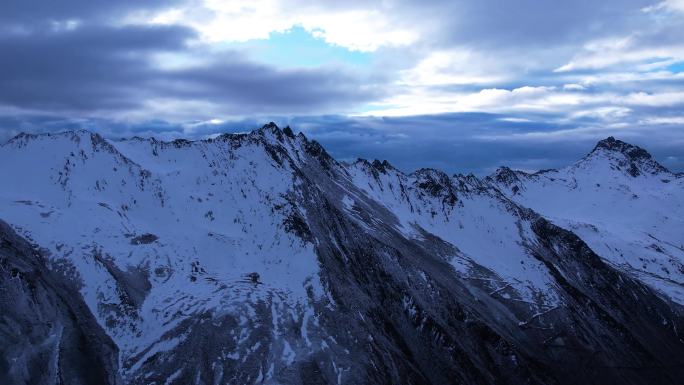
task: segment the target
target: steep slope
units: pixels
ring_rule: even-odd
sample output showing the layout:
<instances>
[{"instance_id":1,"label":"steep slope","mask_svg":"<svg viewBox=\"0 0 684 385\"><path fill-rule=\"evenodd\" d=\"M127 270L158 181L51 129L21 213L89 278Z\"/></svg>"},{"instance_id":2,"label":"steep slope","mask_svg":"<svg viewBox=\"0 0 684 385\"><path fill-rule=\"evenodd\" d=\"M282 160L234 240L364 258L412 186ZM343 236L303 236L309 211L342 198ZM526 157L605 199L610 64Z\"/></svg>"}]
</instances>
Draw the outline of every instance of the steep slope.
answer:
<instances>
[{"instance_id":1,"label":"steep slope","mask_svg":"<svg viewBox=\"0 0 684 385\"><path fill-rule=\"evenodd\" d=\"M0 149L0 174L15 183L0 193L0 215L28 238L50 251L50 267L79 283L86 303L121 351L121 373L126 383L365 383L560 384L577 382L676 383L681 372L684 343L678 333L684 326L680 307L607 263L575 235L506 197L499 189L472 176L448 176L436 170L421 170L407 176L385 162L339 164L316 142L271 124L249 134L223 135L210 140L165 142L138 138L113 142L87 132L17 137Z\"/></svg>"},{"instance_id":2,"label":"steep slope","mask_svg":"<svg viewBox=\"0 0 684 385\"><path fill-rule=\"evenodd\" d=\"M487 179L488 184L495 186L515 202L535 210L562 227L572 231L589 244L601 257L614 266L638 278L679 303L684 303L684 245L682 236L684 227L684 178L669 171L660 165L644 150L611 137L599 142L593 151L574 165L558 170L547 170L532 174L502 168Z\"/></svg>"},{"instance_id":3,"label":"steep slope","mask_svg":"<svg viewBox=\"0 0 684 385\"><path fill-rule=\"evenodd\" d=\"M97 323L86 306L80 299L77 289L61 276L47 270L43 264L41 256L23 239L13 232L7 224L0 220L0 305L2 309L0 326L0 384L75 384L112 385L121 383L118 371L118 349Z\"/></svg>"},{"instance_id":4,"label":"steep slope","mask_svg":"<svg viewBox=\"0 0 684 385\"><path fill-rule=\"evenodd\" d=\"M517 349L528 348L525 352L553 373L553 379L544 379L545 383L630 382L672 382L681 371L672 369L672 361L667 350L680 351L682 342L677 332L682 317L671 306L657 298L640 283L625 276L606 265L576 236L553 225L536 214L516 205L472 176L450 178L434 170L422 170L406 177L386 163L359 161L353 167L363 169L365 177L355 177L359 185L365 185L368 192L393 210L404 224L400 229L412 226L418 231L410 239L428 247L428 256L410 255L418 272L426 271L431 283L449 288L417 296L438 298L432 306L448 308L451 296L457 296L459 304L476 313L465 317L484 321ZM445 258L457 271L446 276L427 268L434 265L434 256L441 254L431 248L445 241L452 250ZM651 335L653 325L666 326L677 341L668 341L668 337ZM455 340L488 340L482 336L459 336ZM465 292L454 289L454 280L467 287ZM435 316L418 305L419 313L429 317ZM468 378L463 383L475 383L476 379ZM545 373L537 367L532 373ZM467 356L478 356L469 350ZM528 362L521 367L534 367ZM440 272L449 271L442 265ZM419 240L429 233L424 242ZM411 270L404 265L402 271Z\"/></svg>"}]
</instances>

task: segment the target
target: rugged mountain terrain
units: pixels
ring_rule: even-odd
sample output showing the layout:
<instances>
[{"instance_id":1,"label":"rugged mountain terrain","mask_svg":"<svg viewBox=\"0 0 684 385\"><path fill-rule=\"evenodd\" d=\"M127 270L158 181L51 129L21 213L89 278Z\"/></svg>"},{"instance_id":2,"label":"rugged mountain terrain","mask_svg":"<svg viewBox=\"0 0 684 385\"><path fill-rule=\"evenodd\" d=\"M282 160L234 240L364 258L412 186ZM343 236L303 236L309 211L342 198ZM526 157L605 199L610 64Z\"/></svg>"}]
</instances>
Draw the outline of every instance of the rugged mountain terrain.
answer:
<instances>
[{"instance_id":1,"label":"rugged mountain terrain","mask_svg":"<svg viewBox=\"0 0 684 385\"><path fill-rule=\"evenodd\" d=\"M644 150L613 139L603 140L591 154L567 169L530 174L503 169L484 179L425 169L406 175L386 162L360 160L352 164L338 163L316 142L270 124L249 134L225 134L209 140L163 142L152 139L107 140L86 131L39 135L19 135L0 148L0 174L7 185L0 192L0 216L41 252L23 252L37 266L43 262L60 286L76 288L107 337L89 324L98 361L111 363L110 355L119 350L118 365L102 365L110 380L133 384L276 384L360 383L397 384L591 384L677 384L684 374L684 319L682 315L684 179L660 167ZM2 325L32 318L42 307L15 307ZM73 303L52 301L52 312L66 312ZM24 343L26 352L44 345L38 338ZM11 272L0 284L13 284Z\"/></svg>"}]
</instances>

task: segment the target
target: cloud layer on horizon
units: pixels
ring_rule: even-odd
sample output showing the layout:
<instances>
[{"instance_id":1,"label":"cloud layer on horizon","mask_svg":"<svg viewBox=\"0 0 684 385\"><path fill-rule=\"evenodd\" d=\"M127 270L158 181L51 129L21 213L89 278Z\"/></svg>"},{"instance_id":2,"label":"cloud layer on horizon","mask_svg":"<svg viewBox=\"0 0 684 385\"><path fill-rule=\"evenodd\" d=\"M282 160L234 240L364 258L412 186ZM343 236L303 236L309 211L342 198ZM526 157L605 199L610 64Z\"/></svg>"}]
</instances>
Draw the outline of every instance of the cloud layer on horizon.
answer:
<instances>
[{"instance_id":1,"label":"cloud layer on horizon","mask_svg":"<svg viewBox=\"0 0 684 385\"><path fill-rule=\"evenodd\" d=\"M572 164L592 150L598 140L612 135L645 148L663 165L676 172L684 170L684 141L679 132L664 125L651 127L647 130L637 129L621 130L588 126L577 128L573 125L547 122L548 116L528 115L526 119L511 118L507 115L483 113L453 113L434 115L394 117L352 117L336 115L287 117L274 115L268 118L282 127L288 125L321 143L332 156L341 161L352 162L359 158L386 160L405 172L411 172L420 168L435 168L451 173L488 175L501 166L528 171L562 167ZM20 132L51 132L82 129L96 131L114 140L136 136L170 140L181 138L202 139L214 136L218 133L245 133L260 127L265 120L252 118L226 121L217 120L174 123L162 120L151 120L132 123L102 119L74 119L52 116L35 116L28 118L0 117L0 126L17 126L21 129L0 131L0 144Z\"/></svg>"}]
</instances>

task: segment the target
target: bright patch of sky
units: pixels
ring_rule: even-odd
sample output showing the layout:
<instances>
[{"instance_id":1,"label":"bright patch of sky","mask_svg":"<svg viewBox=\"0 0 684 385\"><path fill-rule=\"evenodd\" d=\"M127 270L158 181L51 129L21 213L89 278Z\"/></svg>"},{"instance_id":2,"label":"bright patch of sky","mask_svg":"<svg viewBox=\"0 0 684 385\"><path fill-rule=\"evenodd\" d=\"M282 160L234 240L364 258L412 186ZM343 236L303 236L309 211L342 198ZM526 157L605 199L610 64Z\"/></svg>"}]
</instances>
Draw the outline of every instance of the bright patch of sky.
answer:
<instances>
[{"instance_id":1,"label":"bright patch of sky","mask_svg":"<svg viewBox=\"0 0 684 385\"><path fill-rule=\"evenodd\" d=\"M266 64L282 67L308 67L312 68L327 65L346 65L359 68L367 67L371 64L373 55L369 52L353 51L341 46L328 43L321 37L316 37L299 25L292 28L282 32L275 31L270 33L267 39L254 39L243 42L235 42L217 43L221 48L238 50L245 53L252 60Z\"/></svg>"},{"instance_id":2,"label":"bright patch of sky","mask_svg":"<svg viewBox=\"0 0 684 385\"><path fill-rule=\"evenodd\" d=\"M669 65L666 69L666 70L671 72L674 73L679 73L684 72L684 62L680 62Z\"/></svg>"}]
</instances>

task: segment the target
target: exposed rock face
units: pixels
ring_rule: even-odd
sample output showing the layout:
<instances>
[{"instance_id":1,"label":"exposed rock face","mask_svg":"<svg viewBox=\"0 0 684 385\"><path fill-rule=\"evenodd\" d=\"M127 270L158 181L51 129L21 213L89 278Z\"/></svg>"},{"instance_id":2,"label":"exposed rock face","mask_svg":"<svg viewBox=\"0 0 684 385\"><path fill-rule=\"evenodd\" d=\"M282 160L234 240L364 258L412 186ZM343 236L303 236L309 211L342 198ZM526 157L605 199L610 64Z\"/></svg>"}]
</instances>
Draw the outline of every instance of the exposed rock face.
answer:
<instances>
[{"instance_id":1,"label":"exposed rock face","mask_svg":"<svg viewBox=\"0 0 684 385\"><path fill-rule=\"evenodd\" d=\"M0 220L0 306L2 313L0 320L0 384L113 384L121 384L118 369L118 348L97 323L74 286L63 277L46 269L41 256L25 240L20 237L5 223Z\"/></svg>"},{"instance_id":2,"label":"exposed rock face","mask_svg":"<svg viewBox=\"0 0 684 385\"><path fill-rule=\"evenodd\" d=\"M617 164L625 169L633 178L645 173L653 174L666 173L670 172L655 161L649 153L644 149L616 139L611 136L606 139L599 141L593 151L589 156L599 156L603 153L614 159Z\"/></svg>"},{"instance_id":3,"label":"exposed rock face","mask_svg":"<svg viewBox=\"0 0 684 385\"><path fill-rule=\"evenodd\" d=\"M598 142L594 150L604 149L610 151L619 152L624 154L634 161L648 161L652 160L651 155L645 150L637 146L632 145L628 143L618 140L611 136L605 139Z\"/></svg>"},{"instance_id":4,"label":"exposed rock face","mask_svg":"<svg viewBox=\"0 0 684 385\"><path fill-rule=\"evenodd\" d=\"M406 175L385 161L338 163L316 142L271 123L249 134L225 134L211 140L166 142L138 139L114 142L83 132L17 138L0 148L0 173L16 183L0 194L0 214L19 232L49 251L48 264L57 278L78 283L82 299L113 342L92 342L119 354L120 370L108 366L101 372L120 375L127 384L260 384L576 384L580 383L677 384L684 374L684 320L678 286L683 275L684 247L681 243L683 180L627 144L609 139L600 143L594 152L569 168L529 174L502 168L492 177L452 176L428 168ZM628 218L625 209L640 210L650 206L654 215ZM638 250L660 257L644 268ZM21 167L31 168L34 175L29 179ZM623 221L631 231L618 232ZM629 172L633 163L640 173ZM83 319L94 321L87 311Z\"/></svg>"}]
</instances>

